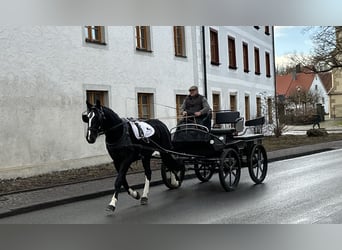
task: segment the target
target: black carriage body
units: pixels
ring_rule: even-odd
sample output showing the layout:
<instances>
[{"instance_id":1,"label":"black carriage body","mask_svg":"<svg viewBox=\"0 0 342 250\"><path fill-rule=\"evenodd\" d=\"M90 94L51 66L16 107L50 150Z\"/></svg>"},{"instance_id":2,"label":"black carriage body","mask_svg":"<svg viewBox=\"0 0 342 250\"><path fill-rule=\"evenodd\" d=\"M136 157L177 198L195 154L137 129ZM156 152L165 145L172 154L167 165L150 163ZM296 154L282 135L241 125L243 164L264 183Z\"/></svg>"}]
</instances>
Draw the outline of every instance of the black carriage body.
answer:
<instances>
[{"instance_id":1,"label":"black carriage body","mask_svg":"<svg viewBox=\"0 0 342 250\"><path fill-rule=\"evenodd\" d=\"M178 152L182 152L188 154L197 155L205 157L216 157L220 155L222 151L225 147L225 143L216 136L200 128L196 128L196 126L186 126L176 130L172 135L172 142L174 150Z\"/></svg>"},{"instance_id":2,"label":"black carriage body","mask_svg":"<svg viewBox=\"0 0 342 250\"><path fill-rule=\"evenodd\" d=\"M266 120L262 117L248 121L244 124L246 128L242 134L244 119L239 117L239 112L223 111L216 113L216 126L209 132L207 128L197 124L187 124L179 125L171 132L174 157L184 164L184 168L181 172L180 176L184 176L184 170L195 170L195 173L199 180L203 182L209 181L214 173L218 171L221 184L225 191L231 191L235 190L238 184L242 167L247 167L251 178L254 182L258 184L263 182L267 173L267 154L265 149L262 144L262 126ZM166 170L162 168L162 174L164 183L169 183L171 178L166 178ZM246 133L248 129L253 133ZM179 176L178 180L183 180ZM166 185L170 188L171 185Z\"/></svg>"}]
</instances>

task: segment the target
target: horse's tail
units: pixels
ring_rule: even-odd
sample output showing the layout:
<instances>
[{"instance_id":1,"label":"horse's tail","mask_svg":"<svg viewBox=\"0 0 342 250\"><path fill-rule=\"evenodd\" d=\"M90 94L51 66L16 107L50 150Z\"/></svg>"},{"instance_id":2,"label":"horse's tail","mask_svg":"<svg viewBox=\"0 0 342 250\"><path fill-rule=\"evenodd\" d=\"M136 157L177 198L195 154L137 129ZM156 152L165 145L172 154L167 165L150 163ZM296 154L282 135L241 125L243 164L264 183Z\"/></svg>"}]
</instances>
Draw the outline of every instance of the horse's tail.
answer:
<instances>
[{"instance_id":1,"label":"horse's tail","mask_svg":"<svg viewBox=\"0 0 342 250\"><path fill-rule=\"evenodd\" d=\"M167 127L164 123L158 120L156 120L157 121L154 125L158 128L160 136L160 146L164 149L168 150L172 150L173 149L172 145L171 136L170 132ZM183 167L183 164L175 159L171 154L164 152L160 152L160 153L163 163L171 169L178 171L179 170Z\"/></svg>"}]
</instances>

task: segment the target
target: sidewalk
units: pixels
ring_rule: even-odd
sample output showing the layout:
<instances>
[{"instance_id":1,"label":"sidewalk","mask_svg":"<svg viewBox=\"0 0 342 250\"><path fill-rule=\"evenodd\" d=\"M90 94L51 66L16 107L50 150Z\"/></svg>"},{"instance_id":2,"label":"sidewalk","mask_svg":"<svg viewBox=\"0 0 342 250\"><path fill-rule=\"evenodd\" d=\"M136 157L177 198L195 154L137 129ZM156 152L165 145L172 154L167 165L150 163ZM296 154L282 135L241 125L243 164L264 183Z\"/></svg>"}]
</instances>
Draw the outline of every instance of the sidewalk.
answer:
<instances>
[{"instance_id":1,"label":"sidewalk","mask_svg":"<svg viewBox=\"0 0 342 250\"><path fill-rule=\"evenodd\" d=\"M326 129L327 132L331 134L334 133L342 133L342 120L338 119L339 120L327 120L323 122L320 122L320 128L322 128ZM305 135L307 130L314 128L312 124L309 125L287 125L285 129L284 135Z\"/></svg>"},{"instance_id":2,"label":"sidewalk","mask_svg":"<svg viewBox=\"0 0 342 250\"><path fill-rule=\"evenodd\" d=\"M107 178L98 180L79 183L32 191L0 196L0 218L36 210L64 204L98 197L113 194L114 178ZM329 150L342 148L342 141L334 141L331 142L292 148L270 152L268 152L268 156L269 162L272 162L312 154ZM127 179L131 186L136 189L143 189L144 173L128 174ZM153 171L151 185L153 186L162 184L161 176L159 170ZM193 178L194 174L193 171L188 171L186 177L187 178Z\"/></svg>"}]
</instances>

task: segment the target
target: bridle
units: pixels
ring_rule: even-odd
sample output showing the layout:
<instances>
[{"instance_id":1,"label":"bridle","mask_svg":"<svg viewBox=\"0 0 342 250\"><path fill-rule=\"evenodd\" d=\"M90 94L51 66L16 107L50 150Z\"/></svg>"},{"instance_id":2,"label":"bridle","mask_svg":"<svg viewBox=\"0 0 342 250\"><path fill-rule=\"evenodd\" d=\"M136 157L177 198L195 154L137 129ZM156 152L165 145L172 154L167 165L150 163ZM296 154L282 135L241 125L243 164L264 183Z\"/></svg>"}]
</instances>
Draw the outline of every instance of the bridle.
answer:
<instances>
[{"instance_id":1,"label":"bridle","mask_svg":"<svg viewBox=\"0 0 342 250\"><path fill-rule=\"evenodd\" d=\"M100 125L98 128L94 127L89 127L89 120L88 123L88 130L92 132L97 134L99 136L115 130L116 129L128 122L128 121L125 120L118 124L106 130L102 127L103 121L106 120L106 117L104 113L103 108L91 107L92 112L96 112L96 110L99 114L99 117L98 117ZM86 113L90 114L86 111L82 113L84 114Z\"/></svg>"}]
</instances>

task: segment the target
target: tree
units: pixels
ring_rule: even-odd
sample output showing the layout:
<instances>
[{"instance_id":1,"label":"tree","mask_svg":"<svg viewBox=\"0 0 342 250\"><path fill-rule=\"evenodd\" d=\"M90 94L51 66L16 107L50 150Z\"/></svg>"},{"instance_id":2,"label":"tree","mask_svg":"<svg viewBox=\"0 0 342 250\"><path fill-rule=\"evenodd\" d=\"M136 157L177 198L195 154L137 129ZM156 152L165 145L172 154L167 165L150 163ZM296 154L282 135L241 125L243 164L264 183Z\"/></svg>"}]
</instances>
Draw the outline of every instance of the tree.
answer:
<instances>
[{"instance_id":1,"label":"tree","mask_svg":"<svg viewBox=\"0 0 342 250\"><path fill-rule=\"evenodd\" d=\"M295 55L290 58L294 61L294 63L302 65L304 72L312 73L327 72L333 69L338 68L342 68L342 26L321 26L317 27L313 27L307 28L304 32L312 31L312 36L311 38L314 45L314 49L312 55Z\"/></svg>"}]
</instances>

